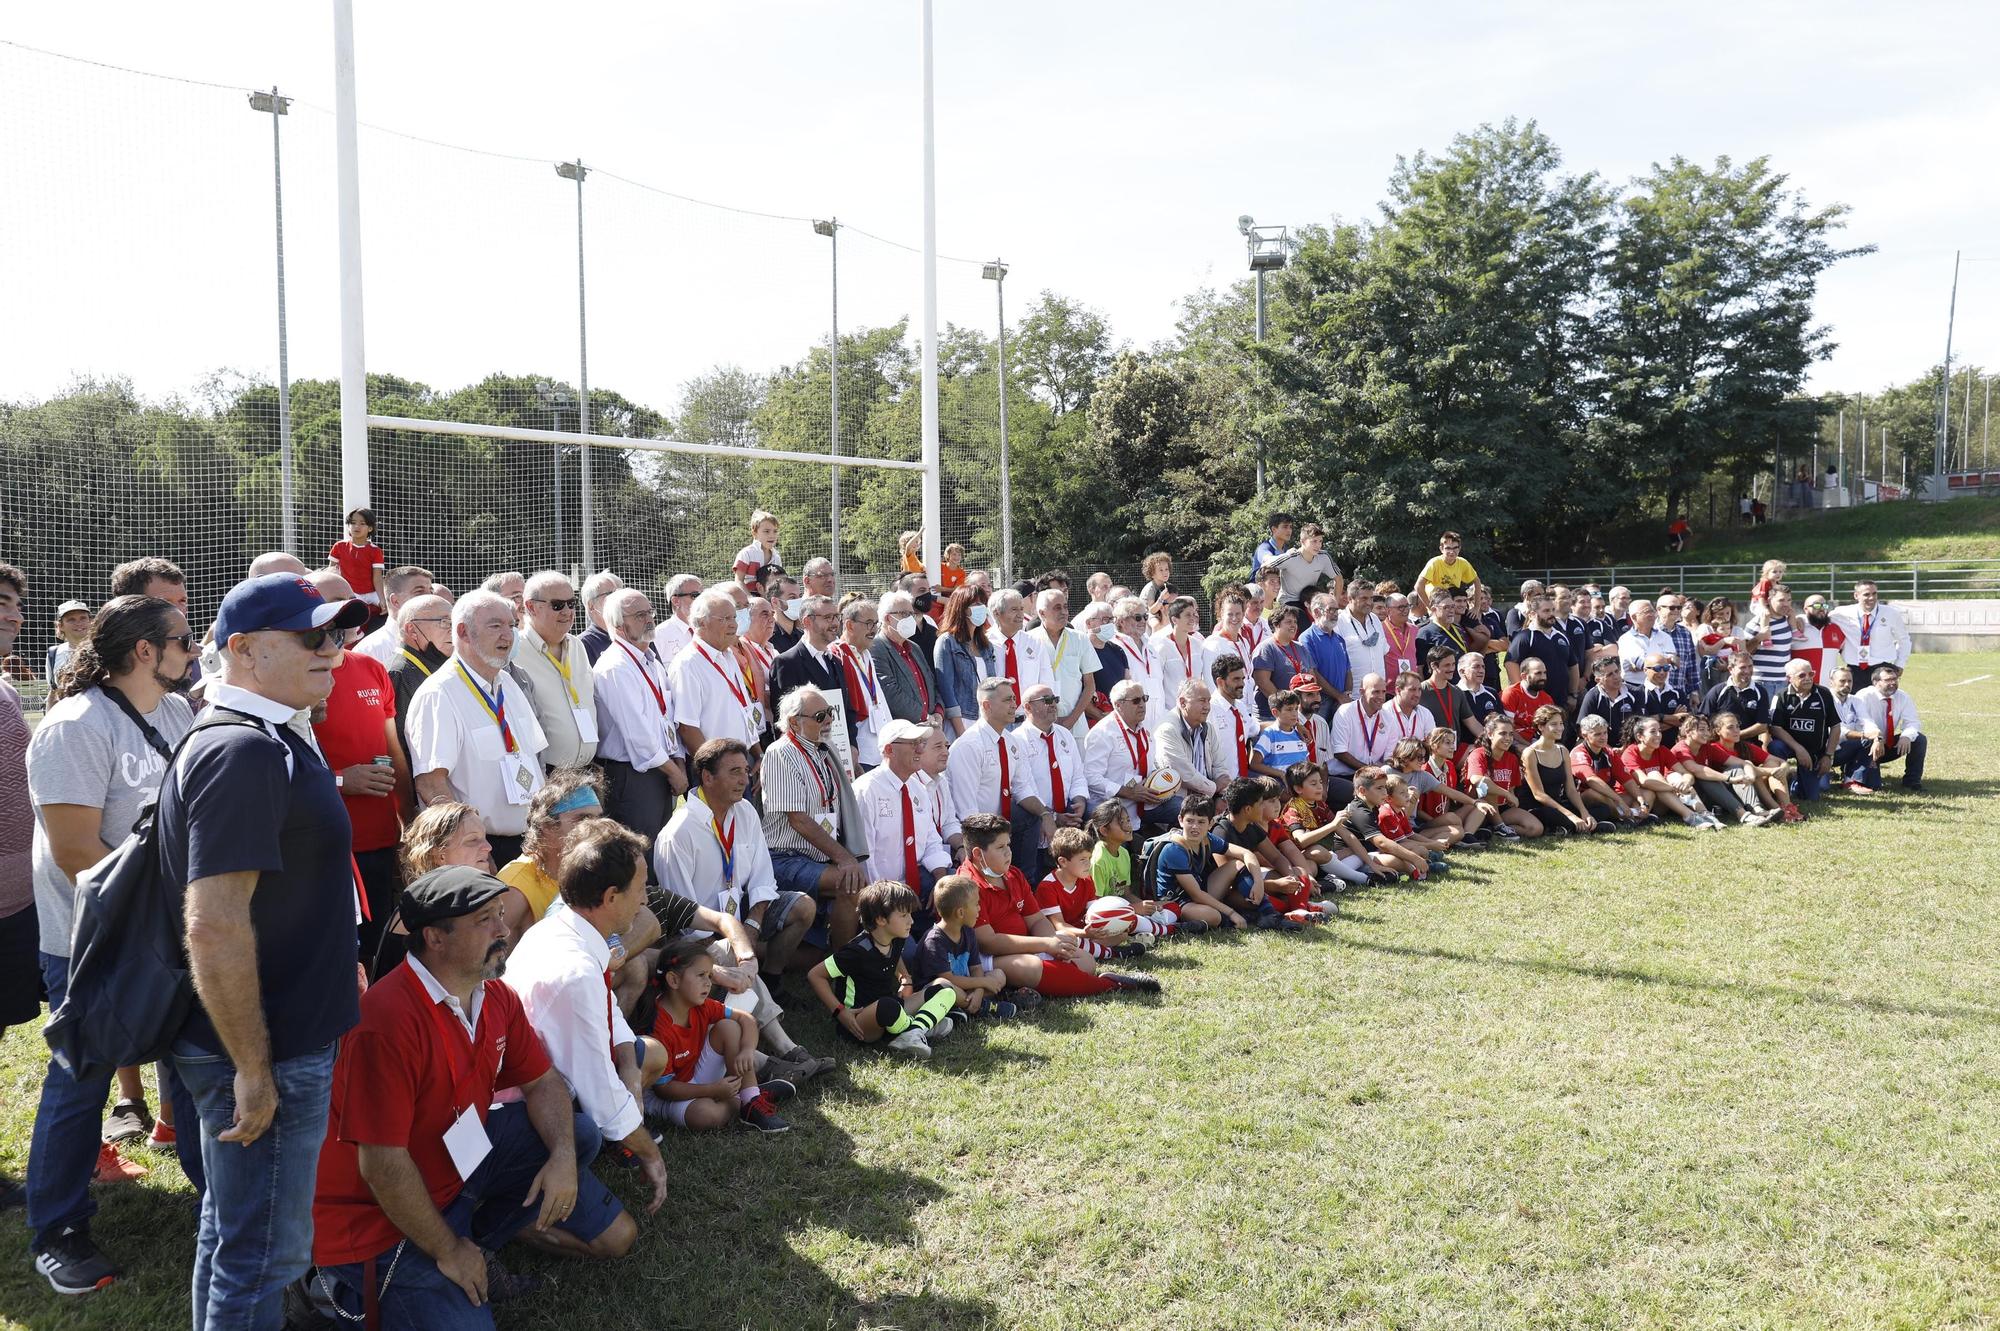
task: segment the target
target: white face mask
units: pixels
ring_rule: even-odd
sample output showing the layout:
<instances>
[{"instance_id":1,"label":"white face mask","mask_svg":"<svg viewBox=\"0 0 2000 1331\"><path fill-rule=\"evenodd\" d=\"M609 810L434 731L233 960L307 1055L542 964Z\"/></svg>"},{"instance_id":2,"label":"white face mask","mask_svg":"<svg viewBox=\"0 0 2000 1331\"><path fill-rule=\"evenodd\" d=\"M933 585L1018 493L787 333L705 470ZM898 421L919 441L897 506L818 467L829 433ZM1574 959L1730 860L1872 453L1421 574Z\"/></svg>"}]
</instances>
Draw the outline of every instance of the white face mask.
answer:
<instances>
[{"instance_id":1,"label":"white face mask","mask_svg":"<svg viewBox=\"0 0 2000 1331\"><path fill-rule=\"evenodd\" d=\"M988 622L989 614L987 607L983 605L973 605L968 612L968 620L971 626L976 627L984 626Z\"/></svg>"},{"instance_id":2,"label":"white face mask","mask_svg":"<svg viewBox=\"0 0 2000 1331\"><path fill-rule=\"evenodd\" d=\"M736 630L739 636L745 634L749 630L751 622L751 611L746 607L737 610L735 616Z\"/></svg>"},{"instance_id":3,"label":"white face mask","mask_svg":"<svg viewBox=\"0 0 2000 1331\"><path fill-rule=\"evenodd\" d=\"M1096 628L1093 635L1096 641L1101 645L1109 644L1113 639L1116 633L1115 624L1105 623Z\"/></svg>"},{"instance_id":4,"label":"white face mask","mask_svg":"<svg viewBox=\"0 0 2000 1331\"><path fill-rule=\"evenodd\" d=\"M806 598L802 597L795 597L787 600L784 604L784 611L786 618L796 621L802 616Z\"/></svg>"},{"instance_id":5,"label":"white face mask","mask_svg":"<svg viewBox=\"0 0 2000 1331\"><path fill-rule=\"evenodd\" d=\"M892 621L894 629L899 636L907 638L914 634L918 625L918 618L912 614L898 617Z\"/></svg>"}]
</instances>

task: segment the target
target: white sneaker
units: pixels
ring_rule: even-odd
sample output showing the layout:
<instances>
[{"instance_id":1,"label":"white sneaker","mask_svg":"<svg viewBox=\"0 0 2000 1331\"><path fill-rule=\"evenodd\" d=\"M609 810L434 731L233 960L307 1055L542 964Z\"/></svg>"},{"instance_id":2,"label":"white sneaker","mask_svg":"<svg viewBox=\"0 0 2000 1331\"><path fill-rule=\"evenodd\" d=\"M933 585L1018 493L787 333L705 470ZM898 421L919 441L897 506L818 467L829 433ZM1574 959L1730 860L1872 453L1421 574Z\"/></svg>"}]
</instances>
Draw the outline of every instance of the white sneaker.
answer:
<instances>
[{"instance_id":1,"label":"white sneaker","mask_svg":"<svg viewBox=\"0 0 2000 1331\"><path fill-rule=\"evenodd\" d=\"M893 1050L921 1059L930 1058L931 1051L921 1030L912 1027L890 1041L888 1047Z\"/></svg>"},{"instance_id":2,"label":"white sneaker","mask_svg":"<svg viewBox=\"0 0 2000 1331\"><path fill-rule=\"evenodd\" d=\"M1687 824L1691 829L1699 831L1716 831L1721 830L1721 824L1709 816L1703 815L1691 819Z\"/></svg>"},{"instance_id":3,"label":"white sneaker","mask_svg":"<svg viewBox=\"0 0 2000 1331\"><path fill-rule=\"evenodd\" d=\"M926 1040L932 1042L951 1035L955 1028L954 1020L948 1016L939 1019L925 1034Z\"/></svg>"}]
</instances>

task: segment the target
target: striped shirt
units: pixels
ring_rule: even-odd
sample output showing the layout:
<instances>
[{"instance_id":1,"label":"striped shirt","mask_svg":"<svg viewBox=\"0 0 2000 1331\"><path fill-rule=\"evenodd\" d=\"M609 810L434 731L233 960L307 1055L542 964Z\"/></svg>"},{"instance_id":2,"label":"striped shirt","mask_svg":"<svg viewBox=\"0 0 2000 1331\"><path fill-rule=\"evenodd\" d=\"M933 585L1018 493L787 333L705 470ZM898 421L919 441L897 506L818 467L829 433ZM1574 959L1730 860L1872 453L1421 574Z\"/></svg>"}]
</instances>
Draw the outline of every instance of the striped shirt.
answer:
<instances>
[{"instance_id":1,"label":"striped shirt","mask_svg":"<svg viewBox=\"0 0 2000 1331\"><path fill-rule=\"evenodd\" d=\"M1757 647L1753 655L1755 682L1782 688L1786 685L1786 669L1792 657L1792 646L1795 635L1789 619L1773 618L1766 629L1768 640Z\"/></svg>"}]
</instances>

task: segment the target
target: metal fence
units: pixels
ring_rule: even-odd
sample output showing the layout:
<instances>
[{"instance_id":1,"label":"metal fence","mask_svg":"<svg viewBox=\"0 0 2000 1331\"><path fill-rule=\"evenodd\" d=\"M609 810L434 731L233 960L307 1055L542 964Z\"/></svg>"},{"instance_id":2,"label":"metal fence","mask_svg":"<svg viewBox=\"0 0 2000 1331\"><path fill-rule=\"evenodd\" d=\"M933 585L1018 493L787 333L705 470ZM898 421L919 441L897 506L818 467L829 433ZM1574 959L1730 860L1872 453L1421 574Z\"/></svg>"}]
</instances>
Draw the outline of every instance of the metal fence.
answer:
<instances>
[{"instance_id":1,"label":"metal fence","mask_svg":"<svg viewBox=\"0 0 2000 1331\"><path fill-rule=\"evenodd\" d=\"M1788 562L1786 582L1793 589L1795 603L1816 592L1847 599L1858 581L1874 581L1884 600L1957 599L2000 597L2000 559L1972 560ZM1724 595L1745 600L1758 578L1757 564L1633 564L1588 568L1532 568L1511 570L1501 588L1508 591L1527 579L1572 586L1589 581L1604 587L1616 584L1629 587L1635 596L1648 596L1664 588L1703 599Z\"/></svg>"}]
</instances>

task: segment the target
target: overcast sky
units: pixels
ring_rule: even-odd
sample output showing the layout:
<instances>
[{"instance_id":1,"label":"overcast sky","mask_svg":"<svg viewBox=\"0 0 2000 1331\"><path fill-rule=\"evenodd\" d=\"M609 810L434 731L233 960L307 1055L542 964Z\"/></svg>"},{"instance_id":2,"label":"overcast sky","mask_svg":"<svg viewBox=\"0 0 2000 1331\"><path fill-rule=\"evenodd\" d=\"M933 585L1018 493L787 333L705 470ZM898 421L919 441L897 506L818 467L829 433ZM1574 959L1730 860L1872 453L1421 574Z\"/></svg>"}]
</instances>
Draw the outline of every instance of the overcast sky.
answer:
<instances>
[{"instance_id":1,"label":"overcast sky","mask_svg":"<svg viewBox=\"0 0 2000 1331\"><path fill-rule=\"evenodd\" d=\"M1985 61L2000 36L2000 5L1505 5L940 0L936 40L939 239L948 256L1007 259L1010 315L1047 287L1101 309L1121 340L1144 345L1169 334L1180 297L1242 273L1237 215L1290 224L1372 214L1397 155L1446 147L1453 133L1511 115L1540 122L1574 168L1623 182L1669 156L1770 158L1812 202L1851 205L1850 239L1881 251L1840 265L1823 283L1819 309L1841 345L1812 386L1864 390L1914 376L1942 355L1953 249L1967 250L1957 321L1960 357L2000 360L2000 176L1980 154L2000 138L2000 93ZM920 240L918 8L914 0L680 4L357 4L358 99L364 122L529 159L488 158L367 132L361 140L369 365L451 388L494 370L575 373L575 195L550 164L577 154L603 169L586 184L592 381L664 407L686 379L722 362L763 370L795 359L827 329L827 246L802 219L829 215L891 241ZM107 3L8 7L0 39L226 87L149 80L0 47L0 396L46 395L79 374L128 374L148 393L187 390L218 369L275 375L270 135L239 89L274 83L303 100L284 121L292 375L333 375L339 366L331 116L330 4L214 1L189 7ZM877 325L920 309L916 256L848 230L841 239L841 326ZM993 289L970 263L941 267L942 317L990 327ZM761 218L671 200L640 185L780 216Z\"/></svg>"}]
</instances>

